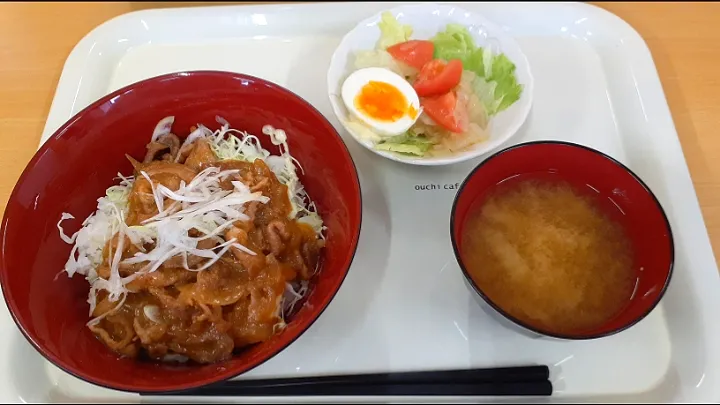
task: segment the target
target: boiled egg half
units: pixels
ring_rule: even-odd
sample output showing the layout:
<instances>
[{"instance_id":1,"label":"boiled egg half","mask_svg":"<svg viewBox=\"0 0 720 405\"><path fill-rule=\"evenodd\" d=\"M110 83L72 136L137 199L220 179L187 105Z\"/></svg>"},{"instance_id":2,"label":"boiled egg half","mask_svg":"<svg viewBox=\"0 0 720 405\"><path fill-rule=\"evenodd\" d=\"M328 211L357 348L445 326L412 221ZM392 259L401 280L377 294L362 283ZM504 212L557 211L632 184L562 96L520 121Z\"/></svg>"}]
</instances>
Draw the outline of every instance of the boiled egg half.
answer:
<instances>
[{"instance_id":1,"label":"boiled egg half","mask_svg":"<svg viewBox=\"0 0 720 405\"><path fill-rule=\"evenodd\" d=\"M374 67L361 69L354 72L344 81L341 91L341 96L346 107L353 115L380 135L390 136L404 133L414 124L421 112L419 98L412 86L401 76L387 69Z\"/></svg>"}]
</instances>

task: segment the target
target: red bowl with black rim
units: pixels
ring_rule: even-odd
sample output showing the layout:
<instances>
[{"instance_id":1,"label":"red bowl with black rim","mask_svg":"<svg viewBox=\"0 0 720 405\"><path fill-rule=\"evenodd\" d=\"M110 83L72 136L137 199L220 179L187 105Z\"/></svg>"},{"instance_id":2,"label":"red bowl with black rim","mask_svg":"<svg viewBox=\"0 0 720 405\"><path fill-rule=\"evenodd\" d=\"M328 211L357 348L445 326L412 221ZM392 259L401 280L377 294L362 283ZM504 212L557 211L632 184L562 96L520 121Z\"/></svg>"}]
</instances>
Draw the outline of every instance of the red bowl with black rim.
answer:
<instances>
[{"instance_id":1,"label":"red bowl with black rim","mask_svg":"<svg viewBox=\"0 0 720 405\"><path fill-rule=\"evenodd\" d=\"M463 182L455 198L451 213L450 230L454 252L468 285L484 309L501 323L524 334L574 340L592 339L612 335L632 327L646 317L658 304L665 293L672 277L674 258L674 242L669 222L659 201L646 184L626 166L606 154L584 146L561 141L538 141L515 145L494 154L479 164ZM589 197L603 200L598 206L622 227L629 240L633 257L633 268L636 279L635 290L624 309L602 325L576 333L561 333L540 329L511 315L491 299L473 278L464 261L462 236L466 226L468 217L498 185L517 176L528 178L561 180L577 190L587 189ZM563 300L562 296L558 294L557 300ZM482 271L481 265L476 271Z\"/></svg>"},{"instance_id":2,"label":"red bowl with black rim","mask_svg":"<svg viewBox=\"0 0 720 405\"><path fill-rule=\"evenodd\" d=\"M27 339L47 360L76 377L107 388L142 393L157 393L190 389L231 378L256 367L285 349L313 324L330 303L345 278L356 251L361 223L361 195L357 172L346 146L332 125L310 104L295 94L277 85L252 76L226 72L199 71L170 74L142 81L113 92L84 109L59 128L34 156L20 177L7 204L1 230L0 281L6 303L17 325ZM235 128L259 135L265 124L286 130L291 154L301 163L305 173L297 173L325 222L327 243L321 259L320 270L313 280L305 304L289 319L287 328L269 340L246 349L228 361L209 365L172 365L119 357L96 338L85 325L89 321L87 298L89 285L82 275L69 278L64 274L56 278L68 258L71 247L60 239L56 225L63 212L73 213L78 218L85 218L95 210L98 198L113 184L117 173L132 173L132 167L125 155L143 158L145 147L158 121L169 114L175 116L174 128L187 128L199 122L215 129L215 116L222 116ZM265 149L279 153L267 136L259 136ZM78 229L80 220L66 226L68 234Z\"/></svg>"}]
</instances>

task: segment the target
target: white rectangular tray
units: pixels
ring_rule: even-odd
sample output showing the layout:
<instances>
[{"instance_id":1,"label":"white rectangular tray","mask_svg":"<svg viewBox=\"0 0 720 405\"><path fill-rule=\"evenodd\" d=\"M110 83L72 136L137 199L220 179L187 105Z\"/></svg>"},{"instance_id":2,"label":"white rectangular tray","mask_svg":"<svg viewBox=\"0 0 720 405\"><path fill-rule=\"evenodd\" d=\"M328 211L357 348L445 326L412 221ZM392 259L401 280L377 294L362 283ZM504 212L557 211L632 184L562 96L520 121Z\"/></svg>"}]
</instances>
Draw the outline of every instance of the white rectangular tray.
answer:
<instances>
[{"instance_id":1,"label":"white rectangular tray","mask_svg":"<svg viewBox=\"0 0 720 405\"><path fill-rule=\"evenodd\" d=\"M341 130L359 170L363 195L363 225L358 253L341 291L316 324L284 352L248 374L256 377L442 368L481 367L535 363L551 365L556 391L551 401L575 400L612 401L720 401L720 324L711 314L720 307L718 272L689 174L651 56L641 37L619 18L593 6L575 3L465 3L459 7L479 12L517 36L530 62L536 82L533 108L527 124L512 142L540 139L562 139L594 147L624 162L650 185L666 209L676 238L676 266L671 286L662 304L648 318L626 332L596 341L572 342L531 339L505 329L481 312L465 287L448 239L450 206L458 185L481 159L450 167L414 167L392 163L363 149ZM96 99L131 82L170 72L203 69L236 71L259 76L289 88L312 103L340 129L327 102L325 74L330 57L340 38L362 18L395 4L368 3L215 7L140 11L115 18L92 31L75 48L66 61L42 138L46 140L58 126ZM73 378L48 363L25 342L2 305L0 352L0 398L4 401L141 401L140 397L99 388ZM438 186L433 190L420 190L429 183Z\"/></svg>"}]
</instances>

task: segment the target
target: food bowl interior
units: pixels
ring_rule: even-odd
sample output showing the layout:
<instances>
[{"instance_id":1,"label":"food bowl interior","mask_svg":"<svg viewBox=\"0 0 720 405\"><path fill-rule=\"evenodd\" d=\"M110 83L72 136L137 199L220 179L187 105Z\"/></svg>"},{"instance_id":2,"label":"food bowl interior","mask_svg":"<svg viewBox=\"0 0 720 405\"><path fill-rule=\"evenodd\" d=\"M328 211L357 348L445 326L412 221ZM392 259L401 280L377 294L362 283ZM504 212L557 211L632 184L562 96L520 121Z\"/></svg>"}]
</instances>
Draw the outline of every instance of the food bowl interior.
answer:
<instances>
[{"instance_id":1,"label":"food bowl interior","mask_svg":"<svg viewBox=\"0 0 720 405\"><path fill-rule=\"evenodd\" d=\"M312 324L329 303L341 285L354 255L359 233L361 209L359 183L353 162L343 142L323 116L299 97L280 87L253 77L221 72L191 72L163 76L138 83L117 91L93 104L66 123L36 154L19 180L7 206L3 223L1 275L5 299L17 323L36 348L55 364L76 376L97 384L122 390L153 392L190 388L229 378L255 367L287 346ZM305 173L298 173L310 196L315 202L327 228L327 242L318 276L314 279L305 305L295 313L286 329L269 340L243 351L228 362L210 365L170 365L119 358L99 341L84 325L89 321L87 298L89 285L81 275L70 279L61 272L72 248L60 239L56 225L63 212L72 213L77 218L62 223L68 234L79 229L82 220L96 209L97 200L113 184L118 173L132 175L132 167L125 154L142 159L156 123L169 114L175 116L173 131L183 139L193 124L202 123L212 129L217 129L216 116L224 117L232 127L257 135L264 147L274 153L279 151L260 130L265 124L286 130L291 154L301 163Z\"/></svg>"},{"instance_id":2,"label":"food bowl interior","mask_svg":"<svg viewBox=\"0 0 720 405\"><path fill-rule=\"evenodd\" d=\"M390 159L406 163L422 165L442 165L460 162L494 150L513 136L520 128L528 116L531 107L534 82L526 56L515 39L500 27L489 21L479 14L463 10L453 6L429 3L425 4L403 5L388 10L402 24L409 24L413 27L412 39L429 39L445 29L448 24L460 24L468 28L476 45L504 53L516 66L517 81L523 86L523 93L519 100L507 109L494 117L490 122L490 140L475 145L467 150L451 156L427 157L420 158L400 155L374 149L370 143L356 137L351 129L345 126L346 130L361 144L372 151ZM373 50L380 36L378 25L381 19L381 12L362 21L344 37L332 56L327 76L329 97L332 108L339 121L344 125L348 117L348 112L340 96L341 84L353 70L353 63L356 52L364 50Z\"/></svg>"},{"instance_id":3,"label":"food bowl interior","mask_svg":"<svg viewBox=\"0 0 720 405\"><path fill-rule=\"evenodd\" d=\"M513 322L540 334L562 338L583 339L599 337L618 332L640 321L655 307L664 293L671 277L674 251L672 236L667 219L658 201L647 187L633 174L619 163L601 153L585 147L562 142L534 142L515 146L499 152L480 164L468 177L458 193L453 209L451 223L451 235L456 254L465 275L485 301ZM491 190L501 182L519 175L529 178L558 179L567 182L575 189L594 198L603 211L622 226L630 239L634 256L634 267L637 279L635 291L628 305L616 317L594 329L573 335L558 335L530 327L509 315L491 301L474 282L463 264L462 255L462 235L468 214L478 207Z\"/></svg>"}]
</instances>

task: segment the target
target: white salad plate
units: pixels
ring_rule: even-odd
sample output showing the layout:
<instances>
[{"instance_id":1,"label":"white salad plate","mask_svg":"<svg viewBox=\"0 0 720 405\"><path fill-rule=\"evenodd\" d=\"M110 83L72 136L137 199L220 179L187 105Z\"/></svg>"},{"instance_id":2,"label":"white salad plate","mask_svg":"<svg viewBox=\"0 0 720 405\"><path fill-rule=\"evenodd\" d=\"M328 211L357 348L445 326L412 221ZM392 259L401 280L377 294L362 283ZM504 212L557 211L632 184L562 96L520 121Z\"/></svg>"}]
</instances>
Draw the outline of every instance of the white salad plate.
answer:
<instances>
[{"instance_id":1,"label":"white salad plate","mask_svg":"<svg viewBox=\"0 0 720 405\"><path fill-rule=\"evenodd\" d=\"M687 167L651 54L640 36L620 18L593 6L577 3L464 3L458 7L487 18L516 40L528 60L534 79L533 108L512 142L546 139L565 140L595 148L616 158L640 176L658 197L670 220L676 243L675 272L663 302L639 324L617 335L593 341L562 341L530 338L499 325L480 308L466 286L452 252L449 234L450 209L459 185L483 157L452 165L431 167L400 164L377 155L360 146L335 118L325 85L331 58L342 38L360 22L398 3L355 3L231 6L137 11L105 22L80 41L66 60L42 137L44 142L63 122L98 98L122 86L157 75L186 70L213 69L252 74L285 86L313 104L339 129L358 167L363 197L363 223L357 255L341 290L317 322L287 350L240 378L543 364L550 365L555 391L551 398L528 399L537 402L607 401L678 402L720 402L720 285L718 271ZM27 343L13 322L5 305L0 307L0 401L7 402L151 402L165 399L115 392L80 381L50 364ZM345 401L493 400L489 398L341 398ZM235 398L211 398L215 401L329 401L335 398ZM173 401L204 401L208 399L172 397ZM446 15L454 6L445 4L440 15Z\"/></svg>"},{"instance_id":2,"label":"white salad plate","mask_svg":"<svg viewBox=\"0 0 720 405\"><path fill-rule=\"evenodd\" d=\"M448 24L459 24L467 27L476 45L490 51L495 55L503 53L515 64L517 81L523 88L520 99L514 103L510 107L491 118L488 124L489 139L450 156L430 157L420 157L406 156L376 149L372 140L363 137L346 124L350 116L340 96L340 89L343 82L354 69L353 64L355 54L360 51L375 49L380 33L378 24L381 20L382 11L360 22L342 38L331 58L327 76L328 95L333 112L345 129L358 142L373 152L395 161L418 165L442 165L458 163L486 154L500 147L516 134L526 119L531 109L533 88L533 78L528 60L519 44L510 33L487 19L483 15L453 6L427 3L395 7L388 10L400 24L411 26L413 30L411 39L429 39L445 29Z\"/></svg>"}]
</instances>

